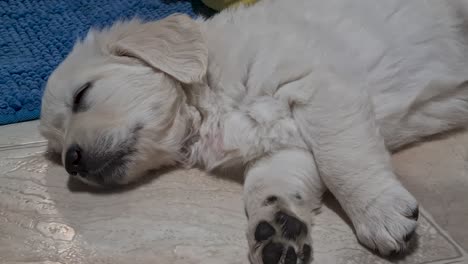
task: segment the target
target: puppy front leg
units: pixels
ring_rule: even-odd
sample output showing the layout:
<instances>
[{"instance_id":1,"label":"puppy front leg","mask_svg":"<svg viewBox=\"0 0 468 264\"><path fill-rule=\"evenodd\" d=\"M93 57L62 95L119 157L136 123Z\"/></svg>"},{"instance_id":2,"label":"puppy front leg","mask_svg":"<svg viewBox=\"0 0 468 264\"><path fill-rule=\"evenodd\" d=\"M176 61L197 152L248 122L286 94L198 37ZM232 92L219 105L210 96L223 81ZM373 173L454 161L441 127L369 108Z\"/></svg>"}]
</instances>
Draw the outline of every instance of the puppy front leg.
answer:
<instances>
[{"instance_id":1,"label":"puppy front leg","mask_svg":"<svg viewBox=\"0 0 468 264\"><path fill-rule=\"evenodd\" d=\"M338 200L352 221L360 242L384 255L398 253L406 249L408 243L414 232L418 215L418 206L416 201L413 197L401 184L394 175L389 154L385 147L384 142L376 124L370 100L366 92L353 89L350 85L338 82L334 75L329 78L321 81L316 91L311 99L307 104L299 105L294 109L294 116L304 139L311 149L323 181Z\"/></svg>"},{"instance_id":2,"label":"puppy front leg","mask_svg":"<svg viewBox=\"0 0 468 264\"><path fill-rule=\"evenodd\" d=\"M249 258L252 264L309 264L312 260L312 248L310 232L314 213L320 208L322 195L325 190L317 171L313 157L309 152L301 150L284 150L263 158L252 165L247 171L244 187L244 200L248 223L247 237L249 245Z\"/></svg>"}]
</instances>

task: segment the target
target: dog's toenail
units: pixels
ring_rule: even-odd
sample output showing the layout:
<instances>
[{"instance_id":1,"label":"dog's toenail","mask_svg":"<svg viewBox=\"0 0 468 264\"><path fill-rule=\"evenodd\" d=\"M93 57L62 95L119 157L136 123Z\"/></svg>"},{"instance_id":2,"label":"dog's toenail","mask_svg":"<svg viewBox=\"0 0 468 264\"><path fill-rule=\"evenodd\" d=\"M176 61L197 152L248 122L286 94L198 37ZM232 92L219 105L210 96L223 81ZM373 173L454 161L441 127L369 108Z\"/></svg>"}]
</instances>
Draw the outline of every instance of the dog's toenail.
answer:
<instances>
[{"instance_id":1,"label":"dog's toenail","mask_svg":"<svg viewBox=\"0 0 468 264\"><path fill-rule=\"evenodd\" d=\"M286 253L286 255L284 260L284 264L296 264L297 262L297 256L295 251L293 247L289 247Z\"/></svg>"},{"instance_id":2,"label":"dog's toenail","mask_svg":"<svg viewBox=\"0 0 468 264\"><path fill-rule=\"evenodd\" d=\"M302 253L302 259L303 263L308 263L311 257L312 253L312 249L310 245L306 244L303 246Z\"/></svg>"},{"instance_id":3,"label":"dog's toenail","mask_svg":"<svg viewBox=\"0 0 468 264\"><path fill-rule=\"evenodd\" d=\"M266 264L278 264L282 256L284 247L281 243L277 243L271 242L266 245L265 246L262 251L262 255L263 263Z\"/></svg>"},{"instance_id":4,"label":"dog's toenail","mask_svg":"<svg viewBox=\"0 0 468 264\"><path fill-rule=\"evenodd\" d=\"M419 216L419 209L417 206L416 209L414 209L412 213L411 218L412 219L416 221L418 220Z\"/></svg>"},{"instance_id":5,"label":"dog's toenail","mask_svg":"<svg viewBox=\"0 0 468 264\"><path fill-rule=\"evenodd\" d=\"M404 236L404 240L405 242L409 242L414 236L415 232L415 230L412 231Z\"/></svg>"},{"instance_id":6,"label":"dog's toenail","mask_svg":"<svg viewBox=\"0 0 468 264\"><path fill-rule=\"evenodd\" d=\"M302 196L298 193L297 194L296 192L295 197L297 200L302 200Z\"/></svg>"},{"instance_id":7,"label":"dog's toenail","mask_svg":"<svg viewBox=\"0 0 468 264\"><path fill-rule=\"evenodd\" d=\"M270 224L265 221L261 221L257 226L255 232L255 240L258 241L263 241L268 239L275 234L275 230Z\"/></svg>"},{"instance_id":8,"label":"dog's toenail","mask_svg":"<svg viewBox=\"0 0 468 264\"><path fill-rule=\"evenodd\" d=\"M283 236L287 239L295 239L299 236L304 233L307 233L307 226L301 221L295 217L284 213L280 211L276 213L275 218L276 222L280 224L282 228L283 234Z\"/></svg>"},{"instance_id":9,"label":"dog's toenail","mask_svg":"<svg viewBox=\"0 0 468 264\"><path fill-rule=\"evenodd\" d=\"M268 196L265 201L264 204L266 205L270 205L274 203L278 200L278 197L276 196Z\"/></svg>"}]
</instances>

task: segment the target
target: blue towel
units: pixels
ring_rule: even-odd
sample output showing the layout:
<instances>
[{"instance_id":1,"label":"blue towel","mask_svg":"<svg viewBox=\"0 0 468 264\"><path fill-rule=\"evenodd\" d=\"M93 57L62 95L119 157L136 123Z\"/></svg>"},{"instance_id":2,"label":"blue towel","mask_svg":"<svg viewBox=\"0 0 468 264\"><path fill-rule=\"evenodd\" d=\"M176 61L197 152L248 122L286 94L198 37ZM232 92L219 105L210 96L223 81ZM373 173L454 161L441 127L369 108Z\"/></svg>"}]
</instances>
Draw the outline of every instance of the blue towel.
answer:
<instances>
[{"instance_id":1,"label":"blue towel","mask_svg":"<svg viewBox=\"0 0 468 264\"><path fill-rule=\"evenodd\" d=\"M115 20L131 18L137 16L143 19L160 19L172 13L179 12L194 15L190 2L182 0L0 0L0 125L35 119L39 118L41 97L48 77L52 70L62 61L73 46L76 39L84 36L91 26L103 27L112 24Z\"/></svg>"}]
</instances>

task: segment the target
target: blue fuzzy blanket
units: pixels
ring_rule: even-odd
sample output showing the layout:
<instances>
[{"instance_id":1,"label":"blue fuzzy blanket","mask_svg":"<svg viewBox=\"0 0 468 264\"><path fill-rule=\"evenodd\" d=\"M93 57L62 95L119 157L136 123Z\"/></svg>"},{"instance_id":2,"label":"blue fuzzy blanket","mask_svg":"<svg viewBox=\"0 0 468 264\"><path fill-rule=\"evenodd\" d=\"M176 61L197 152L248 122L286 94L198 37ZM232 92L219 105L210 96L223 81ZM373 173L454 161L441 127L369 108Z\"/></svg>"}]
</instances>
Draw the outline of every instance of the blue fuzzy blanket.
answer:
<instances>
[{"instance_id":1,"label":"blue fuzzy blanket","mask_svg":"<svg viewBox=\"0 0 468 264\"><path fill-rule=\"evenodd\" d=\"M0 125L35 119L39 118L41 97L47 78L51 72L64 58L71 49L75 40L85 34L91 26L106 26L119 19L137 16L146 19L159 19L176 12L181 12L193 15L190 2L181 0L43 0L0 0Z\"/></svg>"}]
</instances>

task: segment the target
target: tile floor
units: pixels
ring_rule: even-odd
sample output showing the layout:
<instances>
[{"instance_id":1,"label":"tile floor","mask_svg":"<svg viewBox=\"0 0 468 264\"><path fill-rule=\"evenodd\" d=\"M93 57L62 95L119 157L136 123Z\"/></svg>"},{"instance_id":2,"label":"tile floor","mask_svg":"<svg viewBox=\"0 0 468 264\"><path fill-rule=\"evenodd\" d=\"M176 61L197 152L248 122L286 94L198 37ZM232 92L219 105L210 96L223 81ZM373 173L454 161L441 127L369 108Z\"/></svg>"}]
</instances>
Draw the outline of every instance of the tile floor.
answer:
<instances>
[{"instance_id":1,"label":"tile floor","mask_svg":"<svg viewBox=\"0 0 468 264\"><path fill-rule=\"evenodd\" d=\"M244 235L245 222L241 198L242 188L238 182L211 176L195 170L184 171L178 170L169 172L133 189L119 192L93 192L81 185L70 183L63 168L47 161L43 156L45 142L37 133L37 121L22 124L0 127L0 263L31 263L54 264L92 263L223 264L247 263ZM402 263L468 263L468 257L463 249L468 249L468 143L468 134L458 134L406 150L395 155L394 159L398 174L427 210L423 209L420 224L417 233L419 237L416 250L404 259L393 262ZM341 217L342 213L334 200L329 197L322 212L318 217L313 233L315 263L328 264L339 264L394 263L375 256L357 243L351 229Z\"/></svg>"}]
</instances>

